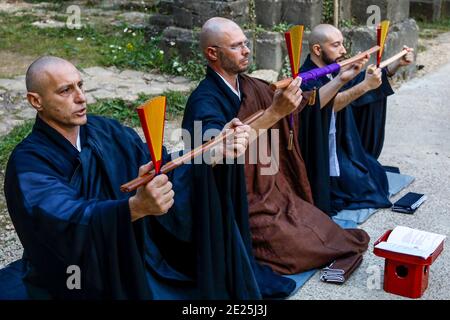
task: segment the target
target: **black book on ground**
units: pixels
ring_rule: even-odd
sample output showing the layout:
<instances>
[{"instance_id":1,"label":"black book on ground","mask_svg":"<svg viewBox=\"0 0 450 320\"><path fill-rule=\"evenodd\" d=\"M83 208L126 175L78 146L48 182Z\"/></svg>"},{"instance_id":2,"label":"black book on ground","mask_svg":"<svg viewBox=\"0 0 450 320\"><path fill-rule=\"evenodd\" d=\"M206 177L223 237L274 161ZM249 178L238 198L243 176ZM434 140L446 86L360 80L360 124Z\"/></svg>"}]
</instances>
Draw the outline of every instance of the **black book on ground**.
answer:
<instances>
[{"instance_id":1,"label":"black book on ground","mask_svg":"<svg viewBox=\"0 0 450 320\"><path fill-rule=\"evenodd\" d=\"M427 199L426 195L417 193L409 192L393 204L392 208L392 211L407 213L411 214L415 212L418 207Z\"/></svg>"}]
</instances>

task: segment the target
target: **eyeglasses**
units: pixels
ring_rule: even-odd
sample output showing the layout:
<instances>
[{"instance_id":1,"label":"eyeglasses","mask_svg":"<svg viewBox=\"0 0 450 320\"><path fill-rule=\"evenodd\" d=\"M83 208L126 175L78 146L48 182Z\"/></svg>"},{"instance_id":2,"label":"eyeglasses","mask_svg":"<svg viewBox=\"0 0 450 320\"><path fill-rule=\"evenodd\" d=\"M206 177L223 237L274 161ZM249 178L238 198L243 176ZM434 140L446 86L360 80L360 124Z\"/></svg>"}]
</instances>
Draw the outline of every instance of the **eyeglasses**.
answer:
<instances>
[{"instance_id":1,"label":"eyeglasses","mask_svg":"<svg viewBox=\"0 0 450 320\"><path fill-rule=\"evenodd\" d=\"M251 41L247 40L243 42L243 43L235 45L236 46L226 47L216 45L210 46L212 47L221 48L230 49L232 51L236 51L243 50L245 48L249 49L250 42Z\"/></svg>"}]
</instances>

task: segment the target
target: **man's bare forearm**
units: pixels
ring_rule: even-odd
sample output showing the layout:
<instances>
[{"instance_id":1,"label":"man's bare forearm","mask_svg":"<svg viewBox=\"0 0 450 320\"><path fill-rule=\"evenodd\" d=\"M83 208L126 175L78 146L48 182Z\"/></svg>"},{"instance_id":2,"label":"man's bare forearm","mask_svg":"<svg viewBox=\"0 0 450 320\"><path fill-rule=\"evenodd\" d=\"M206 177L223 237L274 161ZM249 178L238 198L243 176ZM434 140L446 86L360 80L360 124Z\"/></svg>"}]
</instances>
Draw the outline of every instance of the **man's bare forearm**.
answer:
<instances>
[{"instance_id":1,"label":"man's bare forearm","mask_svg":"<svg viewBox=\"0 0 450 320\"><path fill-rule=\"evenodd\" d=\"M320 107L321 108L325 107L338 92L342 87L345 83L345 82L341 80L339 76L338 76L319 89L319 95L321 104Z\"/></svg>"},{"instance_id":2,"label":"man's bare forearm","mask_svg":"<svg viewBox=\"0 0 450 320\"><path fill-rule=\"evenodd\" d=\"M352 102L357 99L363 95L368 91L367 87L364 82L362 82L345 91L338 93L334 101L333 108L334 111L337 112L343 109L347 106Z\"/></svg>"}]
</instances>

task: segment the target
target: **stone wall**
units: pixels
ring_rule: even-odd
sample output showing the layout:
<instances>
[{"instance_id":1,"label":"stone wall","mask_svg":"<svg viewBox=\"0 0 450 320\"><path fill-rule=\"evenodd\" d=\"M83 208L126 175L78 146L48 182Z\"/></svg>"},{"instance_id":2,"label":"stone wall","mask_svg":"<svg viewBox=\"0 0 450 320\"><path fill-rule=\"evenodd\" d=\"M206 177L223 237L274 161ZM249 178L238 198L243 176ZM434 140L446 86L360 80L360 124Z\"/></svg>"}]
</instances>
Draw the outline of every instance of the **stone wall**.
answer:
<instances>
[{"instance_id":1,"label":"stone wall","mask_svg":"<svg viewBox=\"0 0 450 320\"><path fill-rule=\"evenodd\" d=\"M401 51L404 45L414 48L417 55L418 39L418 33L419 29L414 19L408 19L401 22L396 23L391 26L385 46L383 57L383 61ZM352 55L359 53L358 52L366 50L376 44L376 33L375 28L360 27L356 28L347 28L343 30L344 39L346 39L346 47L348 48ZM413 64L407 68L400 69L398 76L405 78L410 77L416 70L415 64ZM376 63L376 55L373 55L369 63Z\"/></svg>"},{"instance_id":2,"label":"stone wall","mask_svg":"<svg viewBox=\"0 0 450 320\"><path fill-rule=\"evenodd\" d=\"M154 14L150 19L149 23L150 27L149 29L150 33L157 34L166 28L171 26L189 29L194 29L199 28L210 18L216 16L221 16L231 19L240 25L249 24L249 0L173 0L161 0L158 5L158 14Z\"/></svg>"},{"instance_id":3,"label":"stone wall","mask_svg":"<svg viewBox=\"0 0 450 320\"><path fill-rule=\"evenodd\" d=\"M161 0L159 6L159 13L151 17L149 30L153 30L154 34L162 32L161 46L169 59L176 51L182 59L187 60L197 57L199 52L198 43L198 33L202 24L212 16L222 16L232 19L242 26L250 25L250 11L251 0L198 1L188 0ZM323 0L254 0L255 7L256 23L264 27L265 31L259 30L255 33L245 30L247 36L251 42L250 46L254 54L254 60L258 69L270 69L280 72L283 66L287 54L283 33L269 31L276 25L281 23L296 24L304 24L308 29L321 22ZM368 18L367 7L371 5L378 5L381 10L381 18L391 20L391 30L389 34L384 57L388 57L401 50L403 44L417 49L418 33L418 27L414 20L409 20L409 0L341 0L340 19L351 19L359 25L348 29L343 29L346 44L351 55L375 45L376 30L365 26ZM308 45L307 41L309 32L305 30L302 57L302 62L308 53ZM412 65L405 74L409 74L416 69Z\"/></svg>"},{"instance_id":4,"label":"stone wall","mask_svg":"<svg viewBox=\"0 0 450 320\"><path fill-rule=\"evenodd\" d=\"M342 15L342 19L351 20L351 19L359 25L366 25L369 15L367 12L367 8L372 5L377 5L381 10L381 20L389 20L393 23L401 22L409 18L410 0L341 0L341 4L342 2L348 3L349 8L347 10L343 10Z\"/></svg>"}]
</instances>

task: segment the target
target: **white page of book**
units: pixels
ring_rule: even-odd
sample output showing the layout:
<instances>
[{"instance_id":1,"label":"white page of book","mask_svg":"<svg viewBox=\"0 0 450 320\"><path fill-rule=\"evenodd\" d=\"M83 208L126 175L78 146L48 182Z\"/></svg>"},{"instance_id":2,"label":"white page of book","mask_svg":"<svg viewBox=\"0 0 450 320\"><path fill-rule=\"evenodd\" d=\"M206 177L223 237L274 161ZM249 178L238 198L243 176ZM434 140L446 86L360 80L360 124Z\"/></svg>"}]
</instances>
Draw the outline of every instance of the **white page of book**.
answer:
<instances>
[{"instance_id":1,"label":"white page of book","mask_svg":"<svg viewBox=\"0 0 450 320\"><path fill-rule=\"evenodd\" d=\"M397 226L390 234L386 242L379 243L376 247L382 249L426 258L435 251L440 244L446 237L446 236L434 233L419 230L401 226Z\"/></svg>"}]
</instances>

